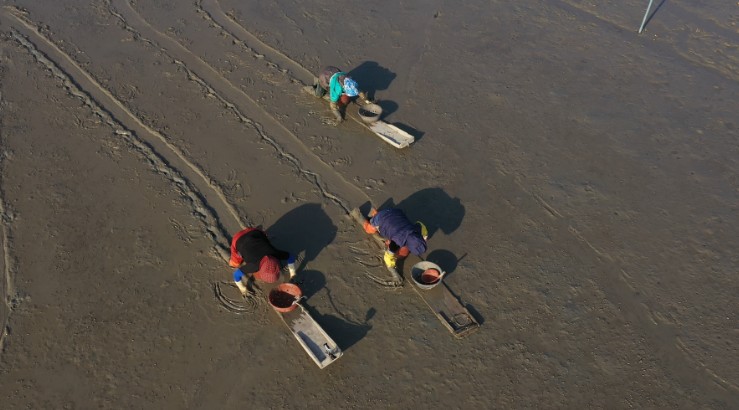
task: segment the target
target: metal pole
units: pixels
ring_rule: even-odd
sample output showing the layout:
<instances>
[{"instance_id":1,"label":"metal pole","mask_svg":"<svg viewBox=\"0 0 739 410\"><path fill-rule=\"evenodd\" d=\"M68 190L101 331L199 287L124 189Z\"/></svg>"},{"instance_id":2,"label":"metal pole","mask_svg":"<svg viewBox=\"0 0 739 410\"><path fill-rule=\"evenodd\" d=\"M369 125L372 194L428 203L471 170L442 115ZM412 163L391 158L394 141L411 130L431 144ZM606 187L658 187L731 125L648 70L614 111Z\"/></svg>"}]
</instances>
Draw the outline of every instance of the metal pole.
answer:
<instances>
[{"instance_id":1,"label":"metal pole","mask_svg":"<svg viewBox=\"0 0 739 410\"><path fill-rule=\"evenodd\" d=\"M641 34L643 30L647 20L649 12L651 8L653 1L654 0L650 0L647 8L644 15L643 20L639 29L638 33Z\"/></svg>"}]
</instances>

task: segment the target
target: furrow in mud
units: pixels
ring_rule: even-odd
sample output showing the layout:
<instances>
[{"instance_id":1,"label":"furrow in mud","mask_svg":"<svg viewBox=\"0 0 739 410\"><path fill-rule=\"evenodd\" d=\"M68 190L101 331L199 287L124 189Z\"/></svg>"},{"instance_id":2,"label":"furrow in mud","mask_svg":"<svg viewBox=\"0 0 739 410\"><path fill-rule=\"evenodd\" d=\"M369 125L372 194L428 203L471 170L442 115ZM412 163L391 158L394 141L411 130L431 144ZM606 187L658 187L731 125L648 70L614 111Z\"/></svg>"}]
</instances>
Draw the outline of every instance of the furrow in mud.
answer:
<instances>
[{"instance_id":1,"label":"furrow in mud","mask_svg":"<svg viewBox=\"0 0 739 410\"><path fill-rule=\"evenodd\" d=\"M4 310L0 310L1 315L0 322L0 356L3 355L5 339L9 333L8 324L14 308L14 303L15 291L13 278L15 274L15 267L11 252L11 227L12 217L9 213L5 203L4 178L4 165L5 153L4 150L0 153L0 218L1 232L0 241L2 241L2 272L3 276L2 287L2 293ZM3 124L0 117L0 146L4 146ZM2 105L2 95L0 95L0 108Z\"/></svg>"},{"instance_id":2,"label":"furrow in mud","mask_svg":"<svg viewBox=\"0 0 739 410\"><path fill-rule=\"evenodd\" d=\"M235 208L227 199L221 188L206 172L191 161L177 146L170 142L168 138L160 132L148 126L111 93L101 85L88 73L83 69L68 55L61 50L49 39L45 38L37 28L35 24L13 8L8 8L9 14L29 30L36 34L42 41L62 56L64 61L68 61L87 80L106 97L112 102L114 107L122 112L121 118L126 118L130 120L129 129L136 130L143 136L153 137L146 140L150 143L160 142L164 150L172 152L183 164L182 171L189 171L205 183L206 187L216 194L220 202L216 201L206 201L209 205L214 206L222 205L227 213L231 215L238 226L244 226L242 218ZM199 189L201 195L206 193L207 189ZM195 178L189 178L190 183L193 183ZM140 41L148 42L145 38ZM161 158L167 158L164 154ZM219 221L220 225L224 221Z\"/></svg>"},{"instance_id":3,"label":"furrow in mud","mask_svg":"<svg viewBox=\"0 0 739 410\"><path fill-rule=\"evenodd\" d=\"M243 123L252 127L259 137L273 147L281 158L289 162L300 175L316 187L323 197L338 205L347 215L353 207L351 203L368 199L365 193L357 186L349 182L314 154L301 142L299 138L249 96L222 76L211 66L178 42L150 25L132 7L128 1L114 0L110 2L111 7L110 12L119 19L126 29L134 34L136 38L153 45L188 73L189 78L200 85L208 94L216 98ZM355 193L353 201L343 198L340 194L333 192L329 185L343 186L347 194L352 191ZM277 129L268 133L262 124L254 118L260 115ZM300 158L293 152L286 148L286 143L292 143L291 147L300 147ZM322 168L326 172L320 173L312 169ZM252 115L245 112L250 109L256 112ZM152 38L143 36L143 30ZM303 166L307 162L311 166ZM113 5L118 6L115 11Z\"/></svg>"},{"instance_id":4,"label":"furrow in mud","mask_svg":"<svg viewBox=\"0 0 739 410\"><path fill-rule=\"evenodd\" d=\"M680 48L669 47L670 52L683 59L695 65L712 71L719 74L725 78L735 81L739 79L736 68L738 60L731 54L737 48L724 38L715 37L713 47L696 48L686 52L684 47ZM615 18L604 15L600 12L582 6L570 0L561 0L556 3L559 7L585 19L595 20L626 32L633 32L636 36L641 20L635 20L632 26L627 25ZM681 27L690 26L692 22L684 20L671 13L671 18L668 24L673 27ZM714 28L725 34L733 34L722 25L714 24ZM671 4L668 6L684 13L687 12L676 4ZM657 5L650 10L650 15L656 12ZM662 9L661 14L666 14L667 10ZM726 45L727 53L721 50ZM642 14L646 8L645 2L645 9L639 10ZM693 35L686 32L685 36ZM707 22L701 22L704 27ZM691 14L691 19L696 17Z\"/></svg>"},{"instance_id":5,"label":"furrow in mud","mask_svg":"<svg viewBox=\"0 0 739 410\"><path fill-rule=\"evenodd\" d=\"M226 259L228 255L224 245L229 243L219 221L189 180L184 177L176 170L169 165L163 156L150 145L139 137L133 130L143 124L129 125L123 124L127 120L138 120L129 113L121 119L114 116L112 112L106 109L104 105L83 90L81 82L83 77L87 80L88 88L92 87L92 94L96 94L104 99L114 99L111 95L82 71L78 66L74 67L77 75L73 75L61 68L59 64L40 52L36 45L17 30L12 28L11 34L38 62L49 70L55 77L59 79L70 94L76 97L104 122L114 130L114 134L123 138L133 149L139 153L152 170L169 179L173 186L181 195L187 199L194 216L202 223L206 234L213 242L214 257L221 259ZM43 37L34 29L23 24L37 41L42 42L51 47L57 55L62 58L66 56L47 39ZM114 100L116 107L121 107L120 103Z\"/></svg>"},{"instance_id":6,"label":"furrow in mud","mask_svg":"<svg viewBox=\"0 0 739 410\"><path fill-rule=\"evenodd\" d=\"M222 10L218 0L198 0L196 3L196 11L203 15L208 21L236 40L239 44L264 56L278 66L282 66L291 67L293 75L291 77L306 84L312 81L314 74L305 67L279 50L265 43L236 21L229 15ZM282 63L276 63L278 59Z\"/></svg>"},{"instance_id":7,"label":"furrow in mud","mask_svg":"<svg viewBox=\"0 0 739 410\"><path fill-rule=\"evenodd\" d=\"M586 264L593 267L592 278L611 303L618 308L628 323L649 341L656 355L660 358L668 373L686 385L698 386L712 391L730 401L731 394L724 388L729 386L710 369L692 357L687 348L678 344L679 328L671 321L663 317L651 301L651 297L643 291L639 291L631 280L631 275L622 269L618 260L605 250L597 247L571 225L567 218L546 218L553 211L538 201L532 201L533 207L522 200L514 205L532 217L541 228L553 232L552 236L557 236L554 232L568 232L578 245L570 243L576 249L583 249L576 255ZM505 189L507 191L519 190L535 198L514 176L509 182L512 186ZM654 317L662 317L662 320L655 320ZM722 387L716 389L717 384Z\"/></svg>"},{"instance_id":8,"label":"furrow in mud","mask_svg":"<svg viewBox=\"0 0 739 410\"><path fill-rule=\"evenodd\" d=\"M178 64L188 73L188 77L193 81L197 83L210 95L216 98L228 109L232 111L241 122L252 127L262 140L266 142L273 147L278 154L280 158L284 159L291 163L301 176L318 188L323 197L332 201L348 214L352 208L345 200L329 191L320 174L311 171L302 167L300 161L267 133L263 129L262 125L256 122L242 113L237 106L228 101L220 95L201 78L191 71L181 61L174 61Z\"/></svg>"}]
</instances>

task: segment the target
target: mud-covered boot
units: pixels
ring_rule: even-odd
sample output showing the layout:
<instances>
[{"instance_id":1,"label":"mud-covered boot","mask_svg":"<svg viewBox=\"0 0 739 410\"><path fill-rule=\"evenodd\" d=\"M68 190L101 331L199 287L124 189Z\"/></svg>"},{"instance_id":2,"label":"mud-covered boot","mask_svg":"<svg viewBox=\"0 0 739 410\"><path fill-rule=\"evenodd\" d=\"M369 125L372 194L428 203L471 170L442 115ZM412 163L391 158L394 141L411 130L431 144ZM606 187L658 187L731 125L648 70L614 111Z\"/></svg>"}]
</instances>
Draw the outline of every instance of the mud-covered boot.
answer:
<instances>
[{"instance_id":1,"label":"mud-covered boot","mask_svg":"<svg viewBox=\"0 0 739 410\"><path fill-rule=\"evenodd\" d=\"M318 78L314 78L313 85L314 95L317 97L321 98L325 95L326 91L320 84Z\"/></svg>"}]
</instances>

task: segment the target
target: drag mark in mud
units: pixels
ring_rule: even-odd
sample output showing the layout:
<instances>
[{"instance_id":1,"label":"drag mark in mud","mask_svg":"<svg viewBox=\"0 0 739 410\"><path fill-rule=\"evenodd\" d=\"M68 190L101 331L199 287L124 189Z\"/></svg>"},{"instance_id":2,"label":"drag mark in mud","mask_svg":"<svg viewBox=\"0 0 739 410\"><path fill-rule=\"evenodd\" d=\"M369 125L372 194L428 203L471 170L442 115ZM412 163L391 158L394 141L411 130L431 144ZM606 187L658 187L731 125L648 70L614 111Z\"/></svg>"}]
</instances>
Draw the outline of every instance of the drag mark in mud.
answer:
<instances>
[{"instance_id":1,"label":"drag mark in mud","mask_svg":"<svg viewBox=\"0 0 739 410\"><path fill-rule=\"evenodd\" d=\"M254 129L261 139L270 144L276 151L280 157L290 162L301 175L319 189L320 193L326 198L332 201L338 205L348 214L351 210L346 201L328 190L323 182L320 174L309 170L302 167L300 161L293 155L287 151L273 138L266 133L261 125L243 114L236 106L222 97L201 78L188 69L182 62L175 60L175 63L179 65L187 72L190 79L198 84L210 95L216 98L226 107L233 112L236 117L243 123L249 125Z\"/></svg>"},{"instance_id":2,"label":"drag mark in mud","mask_svg":"<svg viewBox=\"0 0 739 410\"><path fill-rule=\"evenodd\" d=\"M721 386L736 391L734 392L739 392L739 386L724 378L720 376L698 359L690 350L679 336L676 339L676 347L681 351L694 362L696 363L717 382Z\"/></svg>"},{"instance_id":3,"label":"drag mark in mud","mask_svg":"<svg viewBox=\"0 0 739 410\"><path fill-rule=\"evenodd\" d=\"M305 85L314 78L314 74L295 60L291 58L279 50L263 42L257 37L240 24L231 16L223 11L220 6L218 0L198 0L196 3L196 11L202 14L204 18L224 33L233 38L235 43L243 47L253 53L258 53L273 63L275 67L281 67L274 60L282 60L282 65L294 67L293 73L301 72L306 75L301 79L288 75L293 80L302 82ZM247 42L257 45L254 47L248 46Z\"/></svg>"},{"instance_id":4,"label":"drag mark in mud","mask_svg":"<svg viewBox=\"0 0 739 410\"><path fill-rule=\"evenodd\" d=\"M670 372L674 377L681 378L686 385L697 385L704 381L695 370L699 369L704 371L706 375L721 387L722 394L727 390L733 390L739 393L739 387L720 376L700 361L679 338L679 328L675 322L658 311L647 295L637 289L633 284L633 279L623 268L616 275L614 267L617 261L607 252L596 247L571 225L566 224L569 232L579 241L590 249L597 258L603 261L605 271L599 275L598 285L607 296L619 309L630 324L641 330L641 333L652 339L652 345L657 355L663 357L662 363L672 368ZM609 270L614 272L609 275Z\"/></svg>"},{"instance_id":5,"label":"drag mark in mud","mask_svg":"<svg viewBox=\"0 0 739 410\"><path fill-rule=\"evenodd\" d=\"M144 130L149 135L154 137L161 142L164 147L174 153L179 160L183 162L186 168L195 174L204 181L207 186L215 193L226 208L227 212L232 216L239 226L244 226L242 219L236 210L227 199L219 185L199 167L190 160L177 146L173 144L161 133L153 129L146 125L130 111L107 90L98 83L66 54L55 46L52 41L44 37L35 27L34 23L28 20L21 11L7 6L10 13L17 21L36 34L43 41L68 60L87 79L109 99L115 104L115 106L125 113L125 116L131 119L135 125ZM154 45L146 39L138 38L138 40ZM132 125L128 128L135 128Z\"/></svg>"},{"instance_id":6,"label":"drag mark in mud","mask_svg":"<svg viewBox=\"0 0 739 410\"><path fill-rule=\"evenodd\" d=\"M693 13L676 3L672 1L669 5L669 10L675 10L672 15L671 26L686 26L690 29L680 31L678 43L684 43L677 47L671 47L670 51L681 58L703 68L711 70L730 80L739 81L738 69L739 61L735 56L735 43L736 33L732 31L732 27L728 27L720 24L711 19L707 19ZM635 36L639 25L630 26L613 17L602 14L602 9L596 8L594 3L592 9L571 0L560 0L554 4L560 8L585 20L589 19L612 25L626 33L633 32ZM711 37L706 33L699 35L690 30L691 26L696 23L696 20L702 20L700 26L712 26L715 34ZM703 42L702 47L690 47L687 43L689 39L695 40L699 39ZM689 16L689 19L680 16L682 15Z\"/></svg>"},{"instance_id":7,"label":"drag mark in mud","mask_svg":"<svg viewBox=\"0 0 739 410\"><path fill-rule=\"evenodd\" d=\"M582 251L577 254L590 265L601 267L594 271L594 279L609 301L615 305L623 315L626 321L649 340L655 354L670 375L677 379L681 379L684 385L696 386L701 385L709 387L720 395L727 395L727 402L730 401L728 390L739 391L738 387L722 377L699 361L680 339L678 326L674 321L659 312L649 297L635 286L633 279L625 270L618 268L618 260L609 254L607 250L596 247L564 217L554 208L544 201L542 197L532 192L516 175L504 174L510 186L501 189L505 191L522 191L535 200L537 212L523 202L518 202L513 205L522 210L528 209L527 214L537 214L536 221L546 221L550 229L568 233L582 245ZM713 389L716 384L720 389Z\"/></svg>"},{"instance_id":8,"label":"drag mark in mud","mask_svg":"<svg viewBox=\"0 0 739 410\"><path fill-rule=\"evenodd\" d=\"M535 200L539 202L542 207L546 210L554 217L558 218L562 218L562 215L552 206L544 200L541 196L534 193L530 193ZM521 185L520 182L519 185Z\"/></svg>"},{"instance_id":9,"label":"drag mark in mud","mask_svg":"<svg viewBox=\"0 0 739 410\"><path fill-rule=\"evenodd\" d=\"M0 332L0 355L3 353L5 340L9 333L8 325L11 314L15 306L14 298L15 292L13 281L15 270L14 262L10 253L10 223L12 222L13 216L9 214L5 205L5 199L4 190L2 184L4 178L3 163L5 156L5 152L0 152L0 223L2 231L0 238L2 242L2 270L3 278L2 291L3 302L5 306L5 310L1 312L2 316ZM3 137L2 134L2 123L0 120L0 146L2 146ZM0 94L0 107L2 104L2 97Z\"/></svg>"},{"instance_id":10,"label":"drag mark in mud","mask_svg":"<svg viewBox=\"0 0 739 410\"><path fill-rule=\"evenodd\" d=\"M335 171L307 148L299 138L249 96L220 75L218 71L171 37L153 27L141 16L134 10L129 1L119 0L108 1L110 13L120 20L126 30L130 32L138 39L156 47L174 63L186 71L190 79L200 85L208 95L216 98L243 123L252 127L260 138L274 148L280 157L290 163L300 175L316 187L324 198L328 199L337 205L347 214L352 210L347 201L329 190L322 174L307 169L295 155L287 151L275 138L265 131L261 124L248 116L232 101L241 98L249 102L250 106L256 107L267 119L300 145L309 158L316 166L324 168L332 175L337 182L351 190L360 194L364 199L368 199L367 195L357 186L349 182L340 174ZM147 30L152 37L156 37L163 43L160 44L149 38L144 37L140 30ZM113 9L112 4L119 5L119 12ZM239 94L228 97L224 96L235 91ZM222 86L218 92L213 84L219 84ZM136 24L138 29L134 28L131 24ZM210 81L205 80L207 76Z\"/></svg>"},{"instance_id":11,"label":"drag mark in mud","mask_svg":"<svg viewBox=\"0 0 739 410\"><path fill-rule=\"evenodd\" d=\"M56 77L61 80L65 89L72 95L78 98L96 115L113 129L115 134L122 137L126 141L145 159L151 169L169 179L183 197L187 198L194 215L204 226L206 233L214 243L214 256L219 259L227 259L228 253L224 246L228 241L218 220L196 190L192 187L190 182L177 171L168 165L167 161L147 143L138 137L136 133L130 130L136 126L127 127L109 111L84 91L76 80L36 48L35 45L15 29L11 29L11 34L36 60L44 66ZM107 91L78 66L49 40L44 37L30 24L11 14L19 22L38 40L49 47L62 58L66 59L78 72L80 80L86 80L94 89L103 94L103 98L112 99L112 104L127 118L154 135L158 134L144 125Z\"/></svg>"}]
</instances>

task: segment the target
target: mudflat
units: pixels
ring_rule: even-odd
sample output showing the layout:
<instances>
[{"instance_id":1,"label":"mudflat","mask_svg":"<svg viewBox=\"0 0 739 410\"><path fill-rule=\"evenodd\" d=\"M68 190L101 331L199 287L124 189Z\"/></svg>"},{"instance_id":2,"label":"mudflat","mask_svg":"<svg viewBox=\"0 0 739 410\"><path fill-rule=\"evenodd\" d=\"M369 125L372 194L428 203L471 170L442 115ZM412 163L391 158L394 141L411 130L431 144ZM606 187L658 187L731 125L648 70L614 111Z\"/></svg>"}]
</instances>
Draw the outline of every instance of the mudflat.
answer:
<instances>
[{"instance_id":1,"label":"mudflat","mask_svg":"<svg viewBox=\"0 0 739 410\"><path fill-rule=\"evenodd\" d=\"M4 0L0 11L0 210L2 214L0 385L1 408L648 408L739 408L739 221L739 122L739 10L733 2L661 1L642 35L637 33L647 1L434 1L341 3L317 0L299 2L74 0L50 1ZM240 315L224 308L213 294L215 285L232 280L225 256L231 235L245 226L262 224L277 247L300 255L299 276L307 310L343 350L342 358L321 371L308 357L267 302L268 287L261 286ZM387 275L379 254L347 213L369 202L404 209L411 220L422 220L430 231L428 258L448 273L443 279L482 324L478 331L458 341L447 331L406 280L402 289L386 289L369 278ZM409 148L395 149L352 120L332 127L326 103L301 91L326 64L342 67L383 107L382 119L417 138Z\"/></svg>"}]
</instances>

